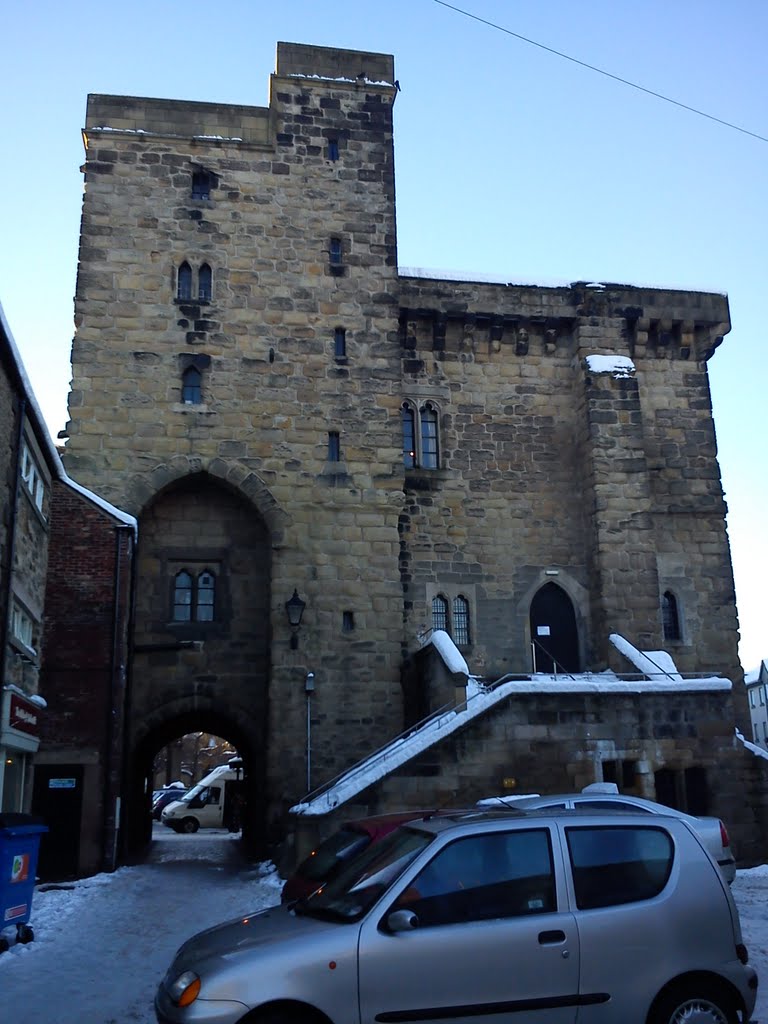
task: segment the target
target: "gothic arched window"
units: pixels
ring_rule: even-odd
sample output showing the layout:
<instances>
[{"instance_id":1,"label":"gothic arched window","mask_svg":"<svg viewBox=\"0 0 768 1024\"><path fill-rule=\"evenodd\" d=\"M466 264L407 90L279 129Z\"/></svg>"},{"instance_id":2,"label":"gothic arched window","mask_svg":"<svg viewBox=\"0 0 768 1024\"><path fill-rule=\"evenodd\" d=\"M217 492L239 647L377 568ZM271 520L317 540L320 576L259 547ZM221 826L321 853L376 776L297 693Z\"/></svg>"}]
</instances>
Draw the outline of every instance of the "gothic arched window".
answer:
<instances>
[{"instance_id":1,"label":"gothic arched window","mask_svg":"<svg viewBox=\"0 0 768 1024\"><path fill-rule=\"evenodd\" d=\"M192 576L184 570L176 575L174 585L172 619L176 622L186 622L191 621L193 585Z\"/></svg>"},{"instance_id":2,"label":"gothic arched window","mask_svg":"<svg viewBox=\"0 0 768 1024\"><path fill-rule=\"evenodd\" d=\"M438 421L437 410L431 402L427 402L420 410L421 454L420 464L424 468L438 468Z\"/></svg>"},{"instance_id":3,"label":"gothic arched window","mask_svg":"<svg viewBox=\"0 0 768 1024\"><path fill-rule=\"evenodd\" d=\"M172 617L173 622L212 622L215 616L215 600L216 576L209 570L203 570L195 576L185 569L177 573L174 579Z\"/></svg>"},{"instance_id":4,"label":"gothic arched window","mask_svg":"<svg viewBox=\"0 0 768 1024\"><path fill-rule=\"evenodd\" d=\"M470 645L470 624L469 603L465 597L459 595L453 599L453 625L452 638L457 645Z\"/></svg>"},{"instance_id":5,"label":"gothic arched window","mask_svg":"<svg viewBox=\"0 0 768 1024\"><path fill-rule=\"evenodd\" d=\"M408 403L404 403L401 409L403 440L403 460L405 468L412 468L417 465L416 456L416 416L413 407Z\"/></svg>"},{"instance_id":6,"label":"gothic arched window","mask_svg":"<svg viewBox=\"0 0 768 1024\"><path fill-rule=\"evenodd\" d=\"M448 601L441 595L436 595L432 600L432 629L439 630L448 631Z\"/></svg>"},{"instance_id":7,"label":"gothic arched window","mask_svg":"<svg viewBox=\"0 0 768 1024\"><path fill-rule=\"evenodd\" d=\"M212 272L211 268L207 263L203 263L199 268L198 277L198 298L202 301L210 301L212 297Z\"/></svg>"},{"instance_id":8,"label":"gothic arched window","mask_svg":"<svg viewBox=\"0 0 768 1024\"><path fill-rule=\"evenodd\" d=\"M182 373L182 402L185 404L202 404L202 392L201 387L202 379L202 375L199 369L194 366L190 366Z\"/></svg>"},{"instance_id":9,"label":"gothic arched window","mask_svg":"<svg viewBox=\"0 0 768 1024\"><path fill-rule=\"evenodd\" d=\"M178 268L177 281L177 298L180 300L190 300L192 297L192 271L188 262L184 261Z\"/></svg>"},{"instance_id":10,"label":"gothic arched window","mask_svg":"<svg viewBox=\"0 0 768 1024\"><path fill-rule=\"evenodd\" d=\"M678 641L682 638L680 618L678 604L676 597L671 591L667 591L663 594L662 601L662 619L664 640L673 641Z\"/></svg>"}]
</instances>

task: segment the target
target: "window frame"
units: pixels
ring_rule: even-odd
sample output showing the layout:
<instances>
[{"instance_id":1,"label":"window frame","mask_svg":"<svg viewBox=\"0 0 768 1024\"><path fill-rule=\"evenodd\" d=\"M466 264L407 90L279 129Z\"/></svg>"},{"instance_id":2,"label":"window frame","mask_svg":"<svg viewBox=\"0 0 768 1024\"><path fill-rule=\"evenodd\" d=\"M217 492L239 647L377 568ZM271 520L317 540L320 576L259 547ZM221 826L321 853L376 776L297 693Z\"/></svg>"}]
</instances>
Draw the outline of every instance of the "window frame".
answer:
<instances>
[{"instance_id":1,"label":"window frame","mask_svg":"<svg viewBox=\"0 0 768 1024\"><path fill-rule=\"evenodd\" d=\"M440 414L440 407L431 398L419 403L407 397L401 404L402 456L404 469L431 472L441 468Z\"/></svg>"},{"instance_id":2,"label":"window frame","mask_svg":"<svg viewBox=\"0 0 768 1024\"><path fill-rule=\"evenodd\" d=\"M209 200L212 187L212 176L209 171L200 170L198 171L193 171L190 193L192 200L202 201Z\"/></svg>"},{"instance_id":3,"label":"window frame","mask_svg":"<svg viewBox=\"0 0 768 1024\"><path fill-rule=\"evenodd\" d=\"M341 237L336 236L332 236L329 240L328 256L330 265L337 268L343 266L343 245Z\"/></svg>"},{"instance_id":4,"label":"window frame","mask_svg":"<svg viewBox=\"0 0 768 1024\"><path fill-rule=\"evenodd\" d=\"M24 488L33 504L42 515L46 492L46 483L44 479L38 462L27 439L23 439L21 448L20 473Z\"/></svg>"},{"instance_id":5,"label":"window frame","mask_svg":"<svg viewBox=\"0 0 768 1024\"><path fill-rule=\"evenodd\" d=\"M179 302L191 302L193 290L193 277L192 268L189 261L185 260L177 267L176 276L176 297Z\"/></svg>"},{"instance_id":6,"label":"window frame","mask_svg":"<svg viewBox=\"0 0 768 1024\"><path fill-rule=\"evenodd\" d=\"M337 463L341 462L341 456L340 435L339 431L328 431L327 461L331 463Z\"/></svg>"},{"instance_id":7,"label":"window frame","mask_svg":"<svg viewBox=\"0 0 768 1024\"><path fill-rule=\"evenodd\" d=\"M671 643L677 643L683 641L682 619L680 609L680 603L676 595L671 589L666 589L662 595L661 608L663 641Z\"/></svg>"},{"instance_id":8,"label":"window frame","mask_svg":"<svg viewBox=\"0 0 768 1024\"><path fill-rule=\"evenodd\" d=\"M181 377L181 403L185 405L203 405L202 388L202 372L196 365L189 365L183 371ZM190 378L194 378L194 382L190 382Z\"/></svg>"},{"instance_id":9,"label":"window frame","mask_svg":"<svg viewBox=\"0 0 768 1024\"><path fill-rule=\"evenodd\" d=\"M212 298L213 275L211 266L206 261L200 265L198 272L198 301L203 302L210 302Z\"/></svg>"},{"instance_id":10,"label":"window frame","mask_svg":"<svg viewBox=\"0 0 768 1024\"><path fill-rule=\"evenodd\" d=\"M431 613L432 629L445 631L450 636L450 630L449 609L450 605L447 597L441 593L433 596L431 603ZM438 623L442 620L442 624Z\"/></svg>"},{"instance_id":11,"label":"window frame","mask_svg":"<svg viewBox=\"0 0 768 1024\"><path fill-rule=\"evenodd\" d=\"M494 830L456 838L442 846L411 880L390 910L405 908L413 911L419 919L419 928L458 926L496 919L513 920L557 912L558 881L551 831L546 825L510 830ZM534 844L526 860L525 844ZM534 885L533 892L527 891L530 885ZM534 867L546 869L533 871Z\"/></svg>"},{"instance_id":12,"label":"window frame","mask_svg":"<svg viewBox=\"0 0 768 1024\"><path fill-rule=\"evenodd\" d=\"M207 625L216 622L216 615L218 608L217 592L218 586L218 576L210 567L202 568L196 573L187 567L183 567L173 575L171 582L171 623L176 626ZM176 612L180 609L188 609L188 615L182 618ZM200 608L210 609L210 613L201 618ZM188 594L188 600L178 600L180 594ZM210 595L210 600L201 601L201 594ZM205 586L203 583L204 577L208 577L209 581Z\"/></svg>"},{"instance_id":13,"label":"window frame","mask_svg":"<svg viewBox=\"0 0 768 1024\"><path fill-rule=\"evenodd\" d=\"M37 625L36 620L28 610L14 595L11 600L10 633L12 640L27 651L36 656L35 637Z\"/></svg>"},{"instance_id":14,"label":"window frame","mask_svg":"<svg viewBox=\"0 0 768 1024\"><path fill-rule=\"evenodd\" d=\"M471 645L471 621L469 600L462 594L454 595L451 603L452 621L452 629L450 634L457 647L466 647Z\"/></svg>"},{"instance_id":15,"label":"window frame","mask_svg":"<svg viewBox=\"0 0 768 1024\"><path fill-rule=\"evenodd\" d=\"M346 336L346 329L340 326L334 327L334 355L336 359L343 359L347 357Z\"/></svg>"}]
</instances>

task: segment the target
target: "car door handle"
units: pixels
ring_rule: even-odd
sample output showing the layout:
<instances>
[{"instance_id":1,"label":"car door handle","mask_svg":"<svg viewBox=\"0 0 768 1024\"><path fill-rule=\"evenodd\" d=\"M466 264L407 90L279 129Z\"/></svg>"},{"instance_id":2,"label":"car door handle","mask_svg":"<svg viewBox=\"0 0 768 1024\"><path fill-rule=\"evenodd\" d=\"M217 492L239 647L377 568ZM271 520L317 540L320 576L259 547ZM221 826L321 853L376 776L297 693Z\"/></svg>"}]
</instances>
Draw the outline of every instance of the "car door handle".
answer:
<instances>
[{"instance_id":1,"label":"car door handle","mask_svg":"<svg viewBox=\"0 0 768 1024\"><path fill-rule=\"evenodd\" d=\"M539 933L538 938L539 945L547 945L565 942L566 936L562 930L550 930Z\"/></svg>"}]
</instances>

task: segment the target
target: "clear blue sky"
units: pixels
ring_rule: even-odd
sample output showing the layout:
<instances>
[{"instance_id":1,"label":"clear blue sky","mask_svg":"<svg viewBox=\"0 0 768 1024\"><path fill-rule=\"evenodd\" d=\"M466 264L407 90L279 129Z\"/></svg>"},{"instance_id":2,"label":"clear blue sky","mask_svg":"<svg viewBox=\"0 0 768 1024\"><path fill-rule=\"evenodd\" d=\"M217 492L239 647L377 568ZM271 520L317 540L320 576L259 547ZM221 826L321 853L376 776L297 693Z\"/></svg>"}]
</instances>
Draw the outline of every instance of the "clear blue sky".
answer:
<instances>
[{"instance_id":1,"label":"clear blue sky","mask_svg":"<svg viewBox=\"0 0 768 1024\"><path fill-rule=\"evenodd\" d=\"M765 400L768 372L764 303L768 275L767 144L653 98L449 10L432 0L334 0L286 0L282 3L135 0L130 4L32 0L7 6L3 20L4 119L2 136L3 230L0 251L0 298L53 435L66 423L83 160L81 136L87 93L97 92L264 105L278 39L393 53L402 90L394 107L400 265L473 271L537 283L586 279L727 291L734 328L709 365L742 632L741 658L746 670L768 655L762 593L768 573ZM766 71L767 0L461 0L455 6L768 138L768 89Z\"/></svg>"}]
</instances>

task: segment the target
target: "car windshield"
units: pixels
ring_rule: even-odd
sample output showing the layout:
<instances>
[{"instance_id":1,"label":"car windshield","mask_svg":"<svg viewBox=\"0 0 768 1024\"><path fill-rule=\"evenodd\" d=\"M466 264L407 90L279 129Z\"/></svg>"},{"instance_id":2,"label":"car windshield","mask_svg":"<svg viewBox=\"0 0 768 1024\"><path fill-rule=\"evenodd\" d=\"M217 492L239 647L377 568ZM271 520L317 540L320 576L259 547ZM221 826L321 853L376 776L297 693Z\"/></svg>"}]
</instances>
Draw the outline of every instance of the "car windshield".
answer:
<instances>
[{"instance_id":1,"label":"car windshield","mask_svg":"<svg viewBox=\"0 0 768 1024\"><path fill-rule=\"evenodd\" d=\"M370 846L349 862L336 877L296 905L297 912L344 922L357 920L366 913L378 898L407 867L435 838L430 834L402 827L380 841Z\"/></svg>"}]
</instances>

